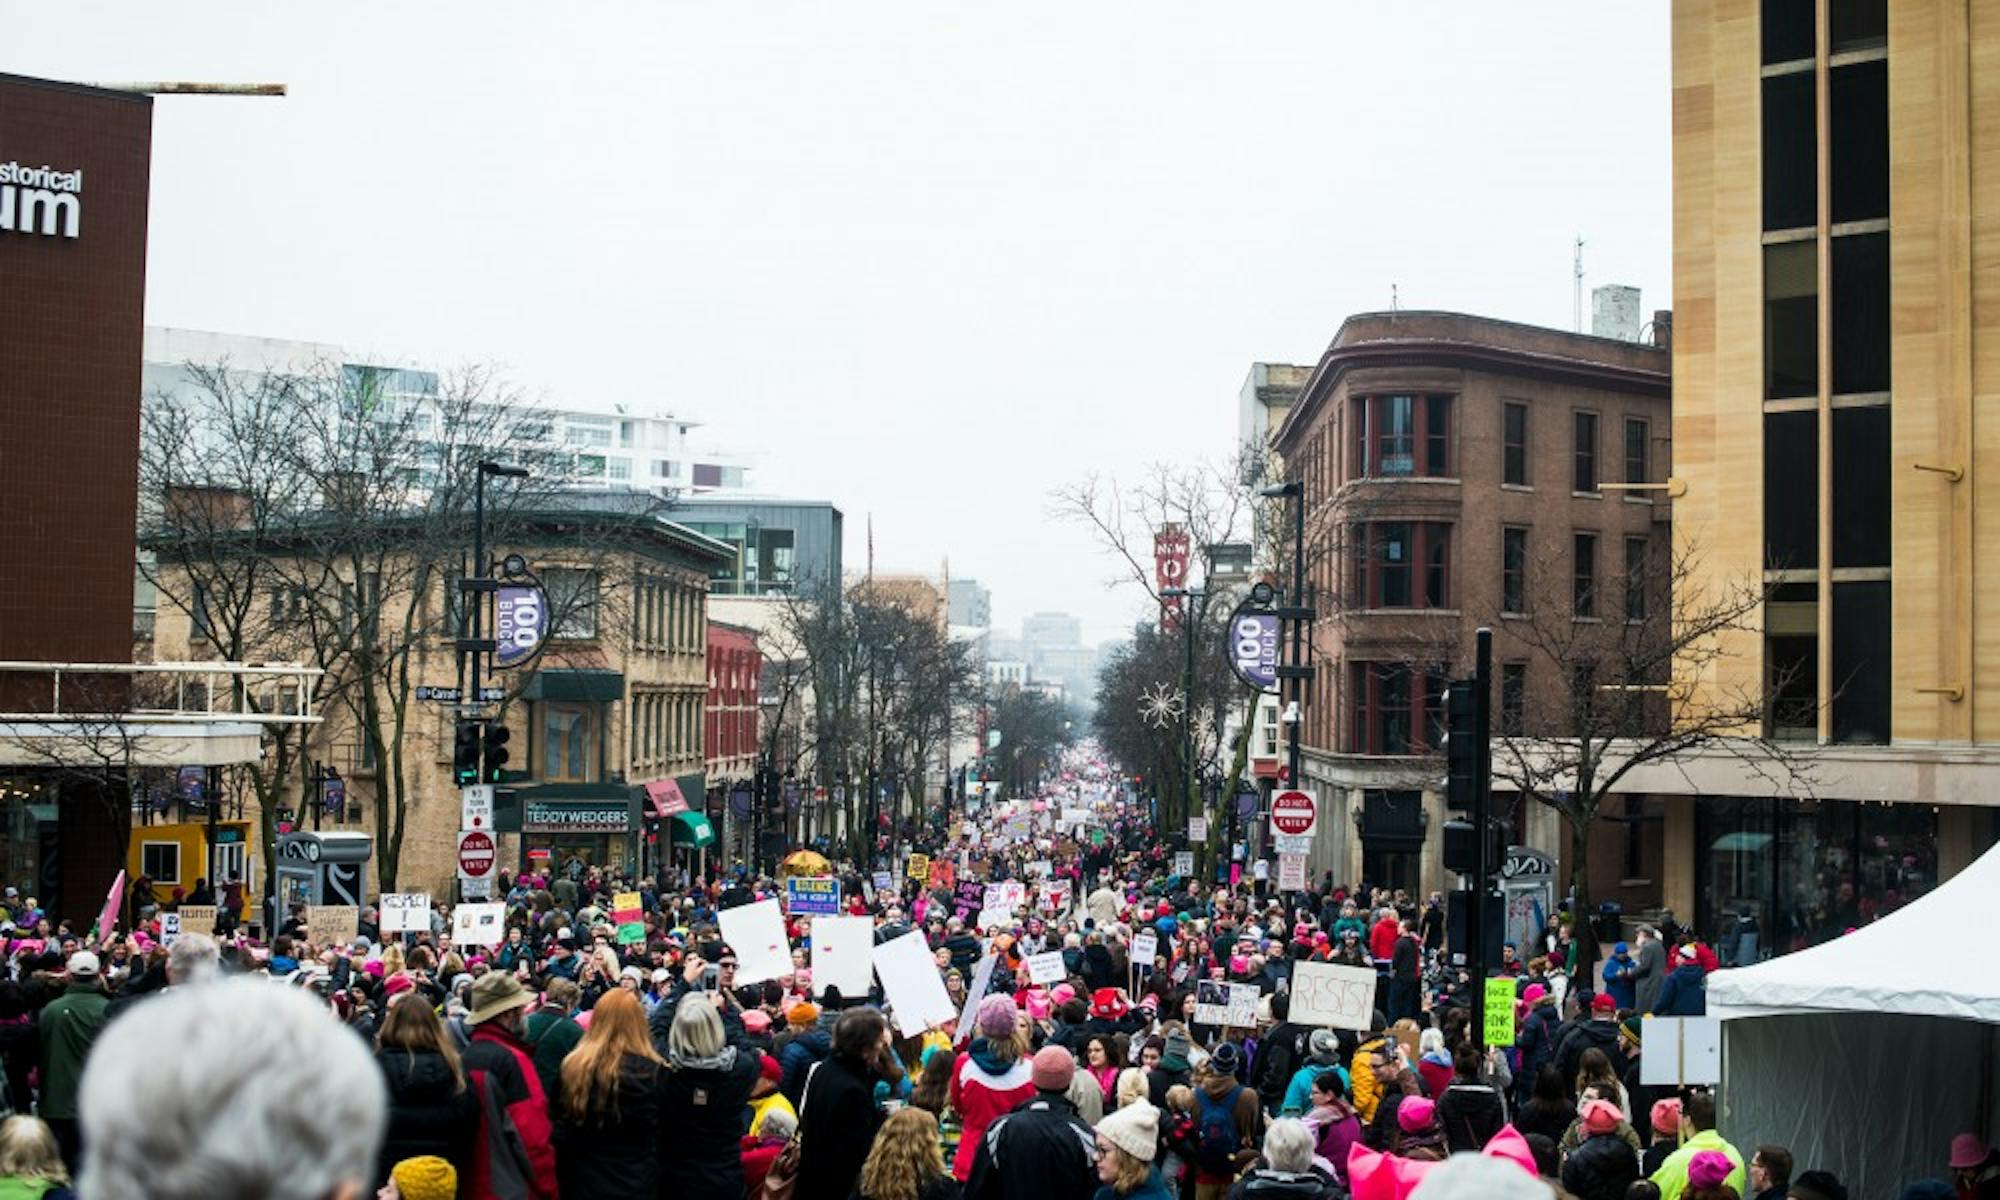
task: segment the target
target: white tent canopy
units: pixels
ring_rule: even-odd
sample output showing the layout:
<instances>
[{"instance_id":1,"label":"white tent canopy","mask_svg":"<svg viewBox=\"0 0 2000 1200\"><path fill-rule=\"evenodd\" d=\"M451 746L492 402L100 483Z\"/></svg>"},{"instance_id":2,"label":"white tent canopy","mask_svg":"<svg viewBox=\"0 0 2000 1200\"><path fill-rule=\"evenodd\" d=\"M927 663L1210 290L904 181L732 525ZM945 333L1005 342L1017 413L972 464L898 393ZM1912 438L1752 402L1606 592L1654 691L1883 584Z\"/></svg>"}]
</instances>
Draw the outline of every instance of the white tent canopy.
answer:
<instances>
[{"instance_id":1,"label":"white tent canopy","mask_svg":"<svg viewBox=\"0 0 2000 1200\"><path fill-rule=\"evenodd\" d=\"M1911 1180L1943 1176L1949 1140L1967 1130L1992 1139L2000 1036L2000 956L1985 921L2000 910L2000 848L1902 910L1823 945L1748 967L1716 972L1707 984L1707 1014L1723 1020L1722 1134L1742 1150L1770 1143L1791 1149L1798 1167L1833 1170L1855 1196L1895 1196Z\"/></svg>"},{"instance_id":2,"label":"white tent canopy","mask_svg":"<svg viewBox=\"0 0 2000 1200\"><path fill-rule=\"evenodd\" d=\"M1737 1018L1847 1012L1896 1013L2000 1023L2000 956L1976 948L1993 944L1980 922L2000 910L2000 852L1989 852L1934 890L1888 916L1833 941L1746 968L1718 971L1707 983L1707 1014L1728 1021Z\"/></svg>"}]
</instances>

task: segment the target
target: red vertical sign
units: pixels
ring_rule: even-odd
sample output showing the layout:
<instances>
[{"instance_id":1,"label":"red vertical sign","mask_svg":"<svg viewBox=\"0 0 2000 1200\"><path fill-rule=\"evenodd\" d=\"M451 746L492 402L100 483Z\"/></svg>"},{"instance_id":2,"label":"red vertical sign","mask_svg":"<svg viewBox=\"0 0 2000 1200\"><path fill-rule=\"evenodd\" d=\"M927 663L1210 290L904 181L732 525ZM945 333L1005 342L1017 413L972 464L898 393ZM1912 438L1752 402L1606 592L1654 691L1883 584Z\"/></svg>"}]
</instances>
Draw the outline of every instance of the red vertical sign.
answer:
<instances>
[{"instance_id":1,"label":"red vertical sign","mask_svg":"<svg viewBox=\"0 0 2000 1200\"><path fill-rule=\"evenodd\" d=\"M1168 588L1186 588L1188 584L1188 571L1191 543L1189 534L1177 524L1168 523L1155 534L1156 590L1163 591ZM1170 632L1178 629L1183 605L1183 596L1161 596L1161 631Z\"/></svg>"}]
</instances>

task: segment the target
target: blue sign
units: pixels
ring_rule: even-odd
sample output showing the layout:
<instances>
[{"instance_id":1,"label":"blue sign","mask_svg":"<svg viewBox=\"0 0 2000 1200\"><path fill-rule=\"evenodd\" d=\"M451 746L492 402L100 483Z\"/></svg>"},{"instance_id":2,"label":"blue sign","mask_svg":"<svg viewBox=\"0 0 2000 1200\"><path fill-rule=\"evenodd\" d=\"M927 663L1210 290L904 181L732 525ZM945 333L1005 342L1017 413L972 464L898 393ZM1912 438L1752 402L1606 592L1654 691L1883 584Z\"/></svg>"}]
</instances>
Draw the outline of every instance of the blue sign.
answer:
<instances>
[{"instance_id":1,"label":"blue sign","mask_svg":"<svg viewBox=\"0 0 2000 1200\"><path fill-rule=\"evenodd\" d=\"M494 665L500 669L520 666L535 657L547 632L550 616L545 594L539 586L506 585L498 588L495 594L495 640Z\"/></svg>"},{"instance_id":2,"label":"blue sign","mask_svg":"<svg viewBox=\"0 0 2000 1200\"><path fill-rule=\"evenodd\" d=\"M838 880L830 877L794 877L786 879L787 909L792 915L838 915L840 911L840 889Z\"/></svg>"},{"instance_id":3,"label":"blue sign","mask_svg":"<svg viewBox=\"0 0 2000 1200\"><path fill-rule=\"evenodd\" d=\"M1268 692L1277 690L1280 621L1274 613L1250 610L1246 607L1237 609L1227 626L1228 658L1234 671L1243 682L1254 690Z\"/></svg>"},{"instance_id":4,"label":"blue sign","mask_svg":"<svg viewBox=\"0 0 2000 1200\"><path fill-rule=\"evenodd\" d=\"M344 779L326 779L322 784L322 797L323 811L338 818L344 815L345 789Z\"/></svg>"}]
</instances>

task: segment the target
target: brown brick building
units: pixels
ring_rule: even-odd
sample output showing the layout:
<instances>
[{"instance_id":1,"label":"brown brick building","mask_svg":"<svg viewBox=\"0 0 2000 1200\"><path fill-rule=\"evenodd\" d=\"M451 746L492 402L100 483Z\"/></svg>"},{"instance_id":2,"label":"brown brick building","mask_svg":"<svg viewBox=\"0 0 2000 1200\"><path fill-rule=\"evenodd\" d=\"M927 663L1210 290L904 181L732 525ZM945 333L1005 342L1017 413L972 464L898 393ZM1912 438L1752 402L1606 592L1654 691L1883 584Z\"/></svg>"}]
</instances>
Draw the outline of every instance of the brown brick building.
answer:
<instances>
[{"instance_id":1,"label":"brown brick building","mask_svg":"<svg viewBox=\"0 0 2000 1200\"><path fill-rule=\"evenodd\" d=\"M1445 816L1437 751L1445 681L1469 672L1474 629L1495 628L1495 732L1535 732L1540 721L1557 721L1568 685L1547 655L1530 655L1524 643L1553 614L1590 626L1642 620L1663 611L1669 504L1662 492L1609 490L1600 485L1664 482L1670 469L1668 351L1660 346L1582 335L1450 312L1356 314L1344 322L1272 441L1289 474L1305 480L1311 581L1318 611L1313 657L1319 673L1302 711L1303 786L1317 791L1326 814L1309 863L1312 871L1425 891L1448 887L1435 836ZM1657 839L1643 836L1651 816L1642 799L1606 835L1598 896L1614 899L1628 880L1633 903L1657 902ZM1496 793L1496 811L1515 814L1514 841L1555 855L1564 843L1552 812Z\"/></svg>"}]
</instances>

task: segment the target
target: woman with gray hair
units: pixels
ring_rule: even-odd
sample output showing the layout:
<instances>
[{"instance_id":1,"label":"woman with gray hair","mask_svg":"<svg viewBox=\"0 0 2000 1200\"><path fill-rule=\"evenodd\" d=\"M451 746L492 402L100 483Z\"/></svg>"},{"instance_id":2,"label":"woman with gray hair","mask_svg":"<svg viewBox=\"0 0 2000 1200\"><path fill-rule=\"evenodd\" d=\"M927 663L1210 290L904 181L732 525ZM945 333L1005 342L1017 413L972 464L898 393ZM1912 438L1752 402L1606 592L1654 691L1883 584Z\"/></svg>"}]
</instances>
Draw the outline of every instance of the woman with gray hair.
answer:
<instances>
[{"instance_id":1,"label":"woman with gray hair","mask_svg":"<svg viewBox=\"0 0 2000 1200\"><path fill-rule=\"evenodd\" d=\"M1314 1136L1297 1118L1284 1118L1272 1123L1265 1135L1262 1154L1254 1170L1236 1182L1228 1194L1229 1200L1334 1200L1345 1193L1335 1182L1328 1164L1314 1157Z\"/></svg>"},{"instance_id":2,"label":"woman with gray hair","mask_svg":"<svg viewBox=\"0 0 2000 1200\"><path fill-rule=\"evenodd\" d=\"M337 1022L325 1006L297 990L243 978L196 988L172 988L145 1006L143 1018L111 1024L93 1047L81 1084L80 1107L84 1144L82 1192L96 1200L362 1200L385 1127L386 1095L382 1077L363 1044ZM301 1086L301 1064L309 1065L312 1086Z\"/></svg>"},{"instance_id":3,"label":"woman with gray hair","mask_svg":"<svg viewBox=\"0 0 2000 1200\"><path fill-rule=\"evenodd\" d=\"M745 1190L740 1149L749 1095L760 1074L760 1057L726 1041L725 1027L716 1005L733 1002L729 993L692 990L681 996L668 1035L667 1071L661 1105L663 1130L670 1131L673 1151L665 1163L666 1179L662 1194L697 1200L738 1200Z\"/></svg>"}]
</instances>

